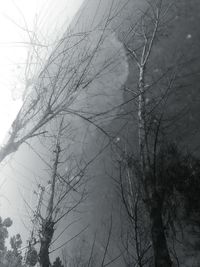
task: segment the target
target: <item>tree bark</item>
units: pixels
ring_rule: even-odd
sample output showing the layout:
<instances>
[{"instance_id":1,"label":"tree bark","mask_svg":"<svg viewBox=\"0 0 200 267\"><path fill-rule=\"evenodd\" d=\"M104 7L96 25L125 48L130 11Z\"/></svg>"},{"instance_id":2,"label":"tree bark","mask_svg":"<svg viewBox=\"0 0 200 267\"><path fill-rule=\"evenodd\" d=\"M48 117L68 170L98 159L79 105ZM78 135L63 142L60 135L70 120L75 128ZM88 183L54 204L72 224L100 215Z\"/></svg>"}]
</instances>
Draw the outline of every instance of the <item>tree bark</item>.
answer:
<instances>
[{"instance_id":1,"label":"tree bark","mask_svg":"<svg viewBox=\"0 0 200 267\"><path fill-rule=\"evenodd\" d=\"M165 235L163 222L162 213L162 207L163 203L162 199L157 192L154 192L151 203L150 208L150 213L151 231L152 239L154 254L154 261L155 267L170 267L172 266L172 262L170 256L167 244L166 236Z\"/></svg>"},{"instance_id":2,"label":"tree bark","mask_svg":"<svg viewBox=\"0 0 200 267\"><path fill-rule=\"evenodd\" d=\"M42 237L40 242L41 242L40 250L39 255L39 259L40 267L48 267L52 266L50 264L49 253L49 249L52 239L54 232L54 224L53 222L48 220L48 221L45 222L42 227Z\"/></svg>"}]
</instances>

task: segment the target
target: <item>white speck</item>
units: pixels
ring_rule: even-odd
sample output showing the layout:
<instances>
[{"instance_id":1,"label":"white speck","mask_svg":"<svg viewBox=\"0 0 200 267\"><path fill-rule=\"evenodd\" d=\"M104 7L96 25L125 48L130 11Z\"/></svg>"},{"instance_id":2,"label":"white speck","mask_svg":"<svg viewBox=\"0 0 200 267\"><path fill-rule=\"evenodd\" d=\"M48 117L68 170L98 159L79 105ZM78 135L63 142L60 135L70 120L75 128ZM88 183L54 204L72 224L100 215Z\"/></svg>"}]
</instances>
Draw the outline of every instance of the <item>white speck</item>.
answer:
<instances>
[{"instance_id":1,"label":"white speck","mask_svg":"<svg viewBox=\"0 0 200 267\"><path fill-rule=\"evenodd\" d=\"M190 35L189 33L186 37L186 39L191 39L192 37L191 33Z\"/></svg>"},{"instance_id":2,"label":"white speck","mask_svg":"<svg viewBox=\"0 0 200 267\"><path fill-rule=\"evenodd\" d=\"M120 137L117 137L116 140L116 142L119 142L120 141Z\"/></svg>"}]
</instances>

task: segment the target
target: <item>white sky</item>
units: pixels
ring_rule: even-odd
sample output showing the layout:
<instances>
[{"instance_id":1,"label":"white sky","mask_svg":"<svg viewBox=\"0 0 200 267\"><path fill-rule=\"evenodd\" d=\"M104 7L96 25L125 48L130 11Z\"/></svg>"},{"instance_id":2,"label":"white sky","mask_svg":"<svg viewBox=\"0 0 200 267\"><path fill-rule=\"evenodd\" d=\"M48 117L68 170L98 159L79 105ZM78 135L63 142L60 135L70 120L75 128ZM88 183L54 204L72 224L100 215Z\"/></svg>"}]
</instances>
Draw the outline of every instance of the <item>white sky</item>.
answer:
<instances>
[{"instance_id":1,"label":"white sky","mask_svg":"<svg viewBox=\"0 0 200 267\"><path fill-rule=\"evenodd\" d=\"M45 42L52 41L64 31L67 25L71 20L73 16L84 0L14 0L0 0L0 146L21 104L20 96L24 90L23 75L24 68L29 47L28 45L24 45L24 42L29 42L28 34L22 28L27 28L30 30L34 30L34 25L37 24L39 35Z\"/></svg>"}]
</instances>

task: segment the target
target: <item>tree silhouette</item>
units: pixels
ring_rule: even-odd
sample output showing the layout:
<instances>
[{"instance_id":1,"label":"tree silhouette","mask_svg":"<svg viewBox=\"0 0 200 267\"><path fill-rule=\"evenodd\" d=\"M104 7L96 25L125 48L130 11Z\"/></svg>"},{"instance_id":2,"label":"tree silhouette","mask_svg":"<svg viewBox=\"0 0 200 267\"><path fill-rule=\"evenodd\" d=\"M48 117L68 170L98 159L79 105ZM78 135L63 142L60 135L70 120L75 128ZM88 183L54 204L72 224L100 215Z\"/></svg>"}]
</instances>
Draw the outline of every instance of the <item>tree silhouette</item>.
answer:
<instances>
[{"instance_id":1,"label":"tree silhouette","mask_svg":"<svg viewBox=\"0 0 200 267\"><path fill-rule=\"evenodd\" d=\"M3 267L22 267L22 261L21 248L22 242L20 234L18 234L10 238L10 243L11 249L8 249L5 245L5 241L8 237L8 232L7 228L8 228L12 225L12 221L10 218L6 218L3 222L1 217L0 219L0 265Z\"/></svg>"},{"instance_id":2,"label":"tree silhouette","mask_svg":"<svg viewBox=\"0 0 200 267\"><path fill-rule=\"evenodd\" d=\"M52 267L64 267L64 265L63 265L61 260L60 257L57 257L53 263Z\"/></svg>"}]
</instances>

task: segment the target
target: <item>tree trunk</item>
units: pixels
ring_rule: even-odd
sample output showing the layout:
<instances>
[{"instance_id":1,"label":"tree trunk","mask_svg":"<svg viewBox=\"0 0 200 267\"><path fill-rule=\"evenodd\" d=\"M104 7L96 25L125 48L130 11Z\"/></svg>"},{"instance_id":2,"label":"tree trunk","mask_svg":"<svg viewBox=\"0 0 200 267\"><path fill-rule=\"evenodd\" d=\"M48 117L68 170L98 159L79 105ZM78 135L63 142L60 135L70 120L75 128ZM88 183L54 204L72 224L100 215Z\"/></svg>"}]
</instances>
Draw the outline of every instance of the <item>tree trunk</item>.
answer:
<instances>
[{"instance_id":1,"label":"tree trunk","mask_svg":"<svg viewBox=\"0 0 200 267\"><path fill-rule=\"evenodd\" d=\"M50 267L49 250L50 244L51 244L54 232L54 226L55 224L53 220L52 221L52 217L54 206L55 185L56 184L57 170L59 162L59 156L61 151L59 141L63 119L60 126L60 130L58 134L56 147L55 151L56 155L55 160L53 166L53 170L51 182L51 190L50 197L48 205L47 210L46 220L44 221L42 225L41 238L41 244L40 248L39 257L40 266L43 267Z\"/></svg>"},{"instance_id":2,"label":"tree trunk","mask_svg":"<svg viewBox=\"0 0 200 267\"><path fill-rule=\"evenodd\" d=\"M152 202L150 206L150 211L151 231L152 239L154 254L154 259L155 267L171 267L172 263L168 249L166 237L165 235L163 222L162 215L162 207L163 203L162 199L157 192L153 194L152 198Z\"/></svg>"},{"instance_id":3,"label":"tree trunk","mask_svg":"<svg viewBox=\"0 0 200 267\"><path fill-rule=\"evenodd\" d=\"M47 242L43 241L42 240L41 245L39 256L39 262L41 267L50 267L50 263L49 254L48 247L49 249Z\"/></svg>"},{"instance_id":4,"label":"tree trunk","mask_svg":"<svg viewBox=\"0 0 200 267\"><path fill-rule=\"evenodd\" d=\"M48 220L49 221L44 222L44 223L42 226L42 233L40 250L39 255L39 259L40 267L50 267L49 250L49 249L52 239L54 232L54 224L53 222Z\"/></svg>"}]
</instances>

